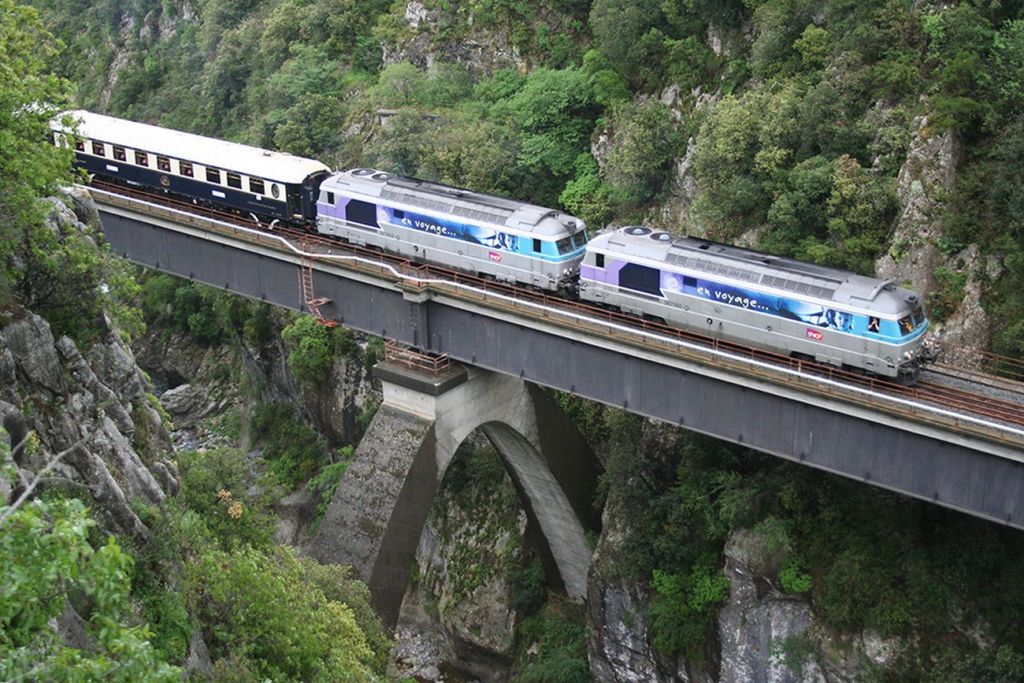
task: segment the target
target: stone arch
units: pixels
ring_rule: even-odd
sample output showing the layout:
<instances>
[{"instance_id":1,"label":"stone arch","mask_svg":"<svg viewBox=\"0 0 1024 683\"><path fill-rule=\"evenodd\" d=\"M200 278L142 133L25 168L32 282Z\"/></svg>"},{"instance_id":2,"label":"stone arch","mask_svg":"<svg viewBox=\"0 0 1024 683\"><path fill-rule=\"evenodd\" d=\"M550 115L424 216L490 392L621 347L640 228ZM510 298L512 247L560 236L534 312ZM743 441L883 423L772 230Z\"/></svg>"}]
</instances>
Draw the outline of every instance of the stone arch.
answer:
<instances>
[{"instance_id":1,"label":"stone arch","mask_svg":"<svg viewBox=\"0 0 1024 683\"><path fill-rule=\"evenodd\" d=\"M370 587L373 604L387 625L395 625L419 538L439 485L460 444L479 427L499 452L535 529L539 530L544 542L540 552L547 571L571 597L582 600L586 594L586 577L591 553L584 532L597 528L600 518L591 505L600 469L594 454L571 421L542 389L513 377L479 370L459 368L442 378L425 377L399 365L383 364L374 369L384 386L384 402L356 450L353 461L338 488L311 548L311 554L322 562L352 565Z\"/></svg>"}]
</instances>

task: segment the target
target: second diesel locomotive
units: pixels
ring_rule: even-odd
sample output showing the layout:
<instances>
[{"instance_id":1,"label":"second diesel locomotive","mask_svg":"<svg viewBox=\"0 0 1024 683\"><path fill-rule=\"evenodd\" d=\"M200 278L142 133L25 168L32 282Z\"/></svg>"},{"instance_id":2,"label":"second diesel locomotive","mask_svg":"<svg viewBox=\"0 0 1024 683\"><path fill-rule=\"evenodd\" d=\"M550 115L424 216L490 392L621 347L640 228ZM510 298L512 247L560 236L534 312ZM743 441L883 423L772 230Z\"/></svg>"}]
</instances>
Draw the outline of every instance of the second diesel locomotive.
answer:
<instances>
[{"instance_id":1,"label":"second diesel locomotive","mask_svg":"<svg viewBox=\"0 0 1024 683\"><path fill-rule=\"evenodd\" d=\"M80 123L74 138L77 165L94 175L151 192L174 195L263 220L277 221L398 254L419 262L436 264L497 280L537 287L770 351L911 382L927 357L923 341L928 324L917 295L888 281L693 238L679 237L637 226L603 232L588 242L584 222L557 210L365 168L332 173L321 162L86 112L74 112ZM62 144L70 135L55 123L55 143Z\"/></svg>"},{"instance_id":2,"label":"second diesel locomotive","mask_svg":"<svg viewBox=\"0 0 1024 683\"><path fill-rule=\"evenodd\" d=\"M526 203L369 169L355 169L333 174L320 185L317 230L322 234L340 237L360 245L370 245L411 259L466 271L497 280L531 286L550 291L567 290L574 287L587 240L584 222L562 212Z\"/></svg>"}]
</instances>

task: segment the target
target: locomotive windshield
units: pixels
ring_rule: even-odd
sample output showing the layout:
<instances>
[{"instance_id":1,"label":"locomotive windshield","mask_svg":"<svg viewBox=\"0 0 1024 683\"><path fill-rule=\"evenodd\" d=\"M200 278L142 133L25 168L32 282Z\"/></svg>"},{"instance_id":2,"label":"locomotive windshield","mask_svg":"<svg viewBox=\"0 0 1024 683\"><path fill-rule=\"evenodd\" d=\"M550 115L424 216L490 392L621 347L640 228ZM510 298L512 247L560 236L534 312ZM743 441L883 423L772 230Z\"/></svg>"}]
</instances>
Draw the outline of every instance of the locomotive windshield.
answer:
<instances>
[{"instance_id":1,"label":"locomotive windshield","mask_svg":"<svg viewBox=\"0 0 1024 683\"><path fill-rule=\"evenodd\" d=\"M559 254L562 255L584 246L588 241L585 229L581 229L569 236L557 241L556 245Z\"/></svg>"}]
</instances>

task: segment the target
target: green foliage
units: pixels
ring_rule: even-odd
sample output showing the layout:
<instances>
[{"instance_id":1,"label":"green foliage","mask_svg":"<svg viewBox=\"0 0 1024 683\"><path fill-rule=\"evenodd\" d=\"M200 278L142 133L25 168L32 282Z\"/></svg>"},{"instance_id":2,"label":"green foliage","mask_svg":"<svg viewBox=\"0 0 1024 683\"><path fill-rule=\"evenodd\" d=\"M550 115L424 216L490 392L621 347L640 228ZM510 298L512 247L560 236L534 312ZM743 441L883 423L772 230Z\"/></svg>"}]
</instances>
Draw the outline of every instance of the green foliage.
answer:
<instances>
[{"instance_id":1,"label":"green foliage","mask_svg":"<svg viewBox=\"0 0 1024 683\"><path fill-rule=\"evenodd\" d=\"M256 444L262 447L263 455L271 471L286 488L293 490L309 479L322 467L329 463L327 444L316 432L296 419L294 409L287 404L273 404L260 407L254 414L251 420L253 438Z\"/></svg>"},{"instance_id":2,"label":"green foliage","mask_svg":"<svg viewBox=\"0 0 1024 683\"><path fill-rule=\"evenodd\" d=\"M350 445L339 450L338 454L339 460L323 468L320 473L310 479L306 485L307 490L318 499L316 511L318 517L322 517L326 512L337 488L351 460L354 448Z\"/></svg>"},{"instance_id":3,"label":"green foliage","mask_svg":"<svg viewBox=\"0 0 1024 683\"><path fill-rule=\"evenodd\" d=\"M990 22L971 4L962 4L922 17L922 27L929 40L928 57L934 69L932 82L934 93L932 105L933 122L939 129L954 128L966 134L972 134L987 114L988 105L981 100L989 84L990 74L986 66L990 50L994 42L994 36Z\"/></svg>"},{"instance_id":4,"label":"green foliage","mask_svg":"<svg viewBox=\"0 0 1024 683\"><path fill-rule=\"evenodd\" d=\"M790 554L784 562L779 572L779 582L784 591L788 593L797 594L806 593L810 591L812 587L812 576L805 571L803 562L800 557L794 554Z\"/></svg>"},{"instance_id":5,"label":"green foliage","mask_svg":"<svg viewBox=\"0 0 1024 683\"><path fill-rule=\"evenodd\" d=\"M273 477L261 476L253 470L255 464L237 449L221 448L201 452L186 452L179 454L178 462L180 470L181 482L176 502L190 514L197 515L205 529L196 539L210 538L214 547L229 550L245 545L264 548L271 544L276 521L272 506L281 495Z\"/></svg>"},{"instance_id":6,"label":"green foliage","mask_svg":"<svg viewBox=\"0 0 1024 683\"><path fill-rule=\"evenodd\" d=\"M713 624L717 608L729 595L729 582L726 576L712 567L707 561L699 561L687 574L669 574L657 569L653 571L651 584L654 591L650 605L650 621L653 643L658 650L667 654L683 654L690 660L701 661L703 657L702 647Z\"/></svg>"},{"instance_id":7,"label":"green foliage","mask_svg":"<svg viewBox=\"0 0 1024 683\"><path fill-rule=\"evenodd\" d=\"M510 577L511 593L509 604L516 612L518 616L532 615L545 604L548 596L547 587L547 581L542 564L538 559L534 559L513 571Z\"/></svg>"},{"instance_id":8,"label":"green foliage","mask_svg":"<svg viewBox=\"0 0 1024 683\"><path fill-rule=\"evenodd\" d=\"M145 626L128 627L128 597L133 561L112 538L97 550L87 540L93 524L79 500L57 500L50 502L35 501L17 510L0 507L3 518L0 540L0 571L5 578L0 587L0 676L5 680L55 680L178 681L181 672L160 660L149 641L150 633ZM77 604L87 622L87 632L96 645L88 650L77 650L63 644L48 623L61 615L70 600Z\"/></svg>"},{"instance_id":9,"label":"green foliage","mask_svg":"<svg viewBox=\"0 0 1024 683\"><path fill-rule=\"evenodd\" d=\"M708 82L713 68L713 54L697 37L705 27L698 17L675 4L649 0L629 2L625 0L597 0L591 6L590 23L596 49L619 75L635 89L651 91L659 87L673 83L687 90ZM686 9L694 10L699 3L688 1ZM727 2L718 6L728 12Z\"/></svg>"},{"instance_id":10,"label":"green foliage","mask_svg":"<svg viewBox=\"0 0 1024 683\"><path fill-rule=\"evenodd\" d=\"M5 0L0 4L0 109L0 184L5 188L0 197L0 222L5 228L0 244L0 308L19 303L48 319L56 336L69 335L78 343L89 343L105 332L104 312L121 325L126 336L141 333L141 321L126 303L135 295L135 284L127 267L110 258L94 226L81 228L55 215L59 210L41 198L54 195L59 186L72 184L74 177L70 169L71 147L51 145L50 123L68 105L67 83L50 72L58 58L53 37L46 32L36 10ZM66 116L61 122L70 129L72 121Z\"/></svg>"},{"instance_id":11,"label":"green foliage","mask_svg":"<svg viewBox=\"0 0 1024 683\"><path fill-rule=\"evenodd\" d=\"M936 283L935 289L928 294L926 300L929 314L935 321L942 321L955 312L962 302L967 279L966 273L961 273L944 266L938 266L933 273Z\"/></svg>"},{"instance_id":12,"label":"green foliage","mask_svg":"<svg viewBox=\"0 0 1024 683\"><path fill-rule=\"evenodd\" d=\"M350 606L326 597L323 589L308 574L309 561L298 560L289 548L279 547L269 555L248 547L230 553L211 551L204 554L197 563L186 567L186 587L190 595L190 606L203 624L204 637L214 659L236 658L259 679L287 681L339 681L375 679L374 668L380 661L379 655L372 650Z\"/></svg>"},{"instance_id":13,"label":"green foliage","mask_svg":"<svg viewBox=\"0 0 1024 683\"><path fill-rule=\"evenodd\" d=\"M517 662L519 673L512 679L517 683L582 683L588 680L588 670L586 647L585 613L582 606L560 603L550 603L543 611L524 620L519 628ZM530 654L530 648L535 648L536 654Z\"/></svg>"},{"instance_id":14,"label":"green foliage","mask_svg":"<svg viewBox=\"0 0 1024 683\"><path fill-rule=\"evenodd\" d=\"M596 161L589 153L582 153L576 159L576 177L568 183L558 199L572 214L580 218L593 230L599 229L608 223L615 212L617 203L617 194L614 188L600 178Z\"/></svg>"},{"instance_id":15,"label":"green foliage","mask_svg":"<svg viewBox=\"0 0 1024 683\"><path fill-rule=\"evenodd\" d=\"M610 183L623 191L632 205L642 205L654 197L660 190L672 162L678 155L681 144L675 123L668 108L659 102L648 101L641 103L626 103L615 107L609 119L609 126L613 133L608 149L605 176Z\"/></svg>"},{"instance_id":16,"label":"green foliage","mask_svg":"<svg viewBox=\"0 0 1024 683\"><path fill-rule=\"evenodd\" d=\"M196 344L210 348L240 335L249 343L258 347L269 342L271 330L270 310L267 304L254 302L236 295L167 274L147 273L141 286L141 308L147 324L189 335Z\"/></svg>"},{"instance_id":17,"label":"green foliage","mask_svg":"<svg viewBox=\"0 0 1024 683\"><path fill-rule=\"evenodd\" d=\"M358 348L349 330L340 327L328 328L309 315L301 315L282 330L281 335L289 348L288 363L293 375L301 382L311 385L317 385L327 380L333 367L337 354L354 355Z\"/></svg>"}]
</instances>

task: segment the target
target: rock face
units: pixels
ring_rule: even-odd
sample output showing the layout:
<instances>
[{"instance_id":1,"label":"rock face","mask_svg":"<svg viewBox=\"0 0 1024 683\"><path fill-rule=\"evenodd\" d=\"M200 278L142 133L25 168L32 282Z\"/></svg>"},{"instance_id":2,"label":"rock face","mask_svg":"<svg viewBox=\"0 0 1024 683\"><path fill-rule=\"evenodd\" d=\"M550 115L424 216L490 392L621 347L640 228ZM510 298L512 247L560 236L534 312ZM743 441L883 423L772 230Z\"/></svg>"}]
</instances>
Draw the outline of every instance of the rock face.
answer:
<instances>
[{"instance_id":1,"label":"rock face","mask_svg":"<svg viewBox=\"0 0 1024 683\"><path fill-rule=\"evenodd\" d=\"M510 678L517 614L511 603L511 572L523 563L523 540L527 522L510 479L497 469L491 469L484 490L469 502L460 485L445 478L420 540L416 556L417 578L405 593L398 625L398 642L393 660L398 674L424 680L441 680L445 667L482 680L502 681ZM498 455L482 440L471 437L476 445L497 463Z\"/></svg>"},{"instance_id":2,"label":"rock face","mask_svg":"<svg viewBox=\"0 0 1024 683\"><path fill-rule=\"evenodd\" d=\"M148 532L131 507L132 502L160 504L174 483L174 464L164 459L170 450L170 439L150 396L145 376L135 364L132 353L112 330L83 355L68 337L55 340L46 321L31 313L26 314L0 328L0 341L8 378L0 387L0 401L7 405L5 422L12 435L23 432L16 443L27 437L26 446L15 450L15 460L28 480L54 455L72 448L41 486L63 487L92 498L97 504L96 508L106 529L145 537Z\"/></svg>"},{"instance_id":3,"label":"rock face","mask_svg":"<svg viewBox=\"0 0 1024 683\"><path fill-rule=\"evenodd\" d=\"M979 258L977 245L969 245L958 253L950 254L942 250L945 200L955 189L957 167L960 157L960 145L952 130L936 135L930 130L928 116L922 115L914 119L916 131L904 162L899 171L897 188L901 210L893 235L889 252L876 262L878 276L908 284L929 302L956 297L958 301L945 303L945 307L951 308L942 324L933 328L931 335L947 352L946 360L971 362L961 348L984 348L988 346L990 324L987 315L981 305L982 287L988 265ZM963 283L959 289L954 283Z\"/></svg>"},{"instance_id":4,"label":"rock face","mask_svg":"<svg viewBox=\"0 0 1024 683\"><path fill-rule=\"evenodd\" d=\"M241 337L213 348L198 346L182 333L152 329L135 343L140 365L170 386L160 396L160 401L172 418L181 447L237 445L248 449L248 419L254 407L263 404L283 403L294 406L297 413L311 423L333 443L351 443L360 432L359 418L364 411L379 401L379 393L362 363L348 356L338 355L329 377L317 387L300 386L291 375L287 361L288 351L280 337L280 330L291 320L287 313L274 310L272 340L261 348L249 347ZM226 415L238 427L227 429L224 423Z\"/></svg>"},{"instance_id":5,"label":"rock face","mask_svg":"<svg viewBox=\"0 0 1024 683\"><path fill-rule=\"evenodd\" d=\"M13 459L21 471L19 491L58 454L65 453L35 489L59 488L92 501L103 530L143 537L149 533L132 508L133 504L160 504L177 486L175 465L167 459L171 442L147 378L136 364L134 355L108 320L103 320L99 338L83 351L68 337L55 339L47 321L29 311L15 310L0 320L0 418L14 447ZM58 235L85 231L85 224L99 222L90 199L78 191L66 191L64 201L54 198L46 225Z\"/></svg>"},{"instance_id":6,"label":"rock face","mask_svg":"<svg viewBox=\"0 0 1024 683\"><path fill-rule=\"evenodd\" d=\"M498 69L509 68L520 70L526 69L527 64L512 43L511 36L508 29L484 31L475 26L471 36L455 41L442 39L444 31L454 25L466 20L458 16L458 4L443 8L427 7L419 0L412 0L406 4L404 20L408 27L409 37L399 45L384 45L384 65L407 61L423 69L429 69L438 63L460 64L474 77L484 76Z\"/></svg>"},{"instance_id":7,"label":"rock face","mask_svg":"<svg viewBox=\"0 0 1024 683\"><path fill-rule=\"evenodd\" d=\"M790 639L805 635L812 620L810 605L804 600L785 595L773 589L764 577L776 575L782 559L766 548L762 540L748 531L741 530L733 534L725 550L726 560L725 571L730 581L730 595L718 618L718 634L721 650L719 683L791 683L826 680L815 663L811 662L794 672L777 652Z\"/></svg>"},{"instance_id":8,"label":"rock face","mask_svg":"<svg viewBox=\"0 0 1024 683\"><path fill-rule=\"evenodd\" d=\"M960 152L959 142L951 131L936 136L929 131L927 115L915 118L916 133L911 142L906 159L899 171L897 191L900 200L901 212L894 230L890 252L881 258L876 265L879 276L902 282L909 282L917 292L928 292L935 288L934 272L945 260L937 245L942 232L943 198L954 189Z\"/></svg>"}]
</instances>

